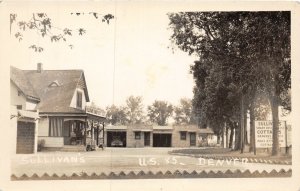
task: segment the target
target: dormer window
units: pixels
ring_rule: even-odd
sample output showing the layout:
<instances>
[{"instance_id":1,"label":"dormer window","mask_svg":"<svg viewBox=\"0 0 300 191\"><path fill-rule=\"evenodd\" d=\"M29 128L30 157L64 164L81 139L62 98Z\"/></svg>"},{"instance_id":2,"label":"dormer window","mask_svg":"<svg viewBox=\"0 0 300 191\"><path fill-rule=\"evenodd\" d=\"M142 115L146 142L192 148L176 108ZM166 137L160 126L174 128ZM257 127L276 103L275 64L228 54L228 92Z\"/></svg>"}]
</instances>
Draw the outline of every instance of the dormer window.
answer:
<instances>
[{"instance_id":1,"label":"dormer window","mask_svg":"<svg viewBox=\"0 0 300 191\"><path fill-rule=\"evenodd\" d=\"M59 87L60 85L58 81L56 80L52 82L49 84L49 87Z\"/></svg>"},{"instance_id":2,"label":"dormer window","mask_svg":"<svg viewBox=\"0 0 300 191\"><path fill-rule=\"evenodd\" d=\"M77 98L76 107L78 108L82 108L82 93L83 92L77 91Z\"/></svg>"}]
</instances>

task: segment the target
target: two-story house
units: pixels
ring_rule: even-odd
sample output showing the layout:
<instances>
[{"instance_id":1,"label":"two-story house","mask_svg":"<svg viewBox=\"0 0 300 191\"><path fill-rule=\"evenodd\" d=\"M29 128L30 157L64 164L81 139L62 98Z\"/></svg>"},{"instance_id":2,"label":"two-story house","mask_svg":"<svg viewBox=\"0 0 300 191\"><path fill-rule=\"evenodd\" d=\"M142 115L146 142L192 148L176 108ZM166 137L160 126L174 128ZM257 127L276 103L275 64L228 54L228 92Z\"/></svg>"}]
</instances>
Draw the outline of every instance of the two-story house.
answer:
<instances>
[{"instance_id":1,"label":"two-story house","mask_svg":"<svg viewBox=\"0 0 300 191\"><path fill-rule=\"evenodd\" d=\"M37 69L38 70L18 70L26 79L31 86L39 102L34 107L39 111L38 134L38 139L44 141L44 147L56 149L60 149L67 145L85 145L89 141L94 140L98 143L103 131L104 121L105 117L91 109L87 109L86 105L89 100L89 96L84 74L83 70L43 70L41 62L39 63Z\"/></svg>"}]
</instances>

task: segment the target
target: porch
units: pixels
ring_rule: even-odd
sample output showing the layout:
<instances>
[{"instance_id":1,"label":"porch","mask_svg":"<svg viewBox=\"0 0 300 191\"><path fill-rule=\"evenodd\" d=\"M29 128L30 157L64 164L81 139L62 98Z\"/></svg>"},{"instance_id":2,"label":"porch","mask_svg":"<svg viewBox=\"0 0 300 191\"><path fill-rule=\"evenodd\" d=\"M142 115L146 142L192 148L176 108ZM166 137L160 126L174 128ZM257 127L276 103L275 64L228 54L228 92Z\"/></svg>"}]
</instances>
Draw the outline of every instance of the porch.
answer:
<instances>
[{"instance_id":1,"label":"porch","mask_svg":"<svg viewBox=\"0 0 300 191\"><path fill-rule=\"evenodd\" d=\"M98 146L104 143L104 127L105 117L101 116L94 112L86 111L86 113L74 114L63 114L47 115L42 117L39 136L39 142L43 141L45 150L55 150L59 151L63 149L68 150L77 151L84 150L80 148L85 148L86 145L96 145Z\"/></svg>"}]
</instances>

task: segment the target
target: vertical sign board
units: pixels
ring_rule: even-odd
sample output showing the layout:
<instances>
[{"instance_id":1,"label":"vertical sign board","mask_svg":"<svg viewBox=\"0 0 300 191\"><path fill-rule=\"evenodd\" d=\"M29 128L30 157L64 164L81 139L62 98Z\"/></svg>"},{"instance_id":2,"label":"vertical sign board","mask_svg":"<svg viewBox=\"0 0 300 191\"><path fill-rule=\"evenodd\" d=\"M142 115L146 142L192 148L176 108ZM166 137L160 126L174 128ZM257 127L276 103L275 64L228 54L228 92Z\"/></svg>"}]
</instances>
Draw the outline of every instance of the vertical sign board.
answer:
<instances>
[{"instance_id":1,"label":"vertical sign board","mask_svg":"<svg viewBox=\"0 0 300 191\"><path fill-rule=\"evenodd\" d=\"M255 121L255 138L256 148L271 148L272 146L272 133L273 125L272 121ZM279 130L278 134L279 140L279 146L282 147L286 147L286 129L285 125L286 125L284 121L279 121Z\"/></svg>"}]
</instances>

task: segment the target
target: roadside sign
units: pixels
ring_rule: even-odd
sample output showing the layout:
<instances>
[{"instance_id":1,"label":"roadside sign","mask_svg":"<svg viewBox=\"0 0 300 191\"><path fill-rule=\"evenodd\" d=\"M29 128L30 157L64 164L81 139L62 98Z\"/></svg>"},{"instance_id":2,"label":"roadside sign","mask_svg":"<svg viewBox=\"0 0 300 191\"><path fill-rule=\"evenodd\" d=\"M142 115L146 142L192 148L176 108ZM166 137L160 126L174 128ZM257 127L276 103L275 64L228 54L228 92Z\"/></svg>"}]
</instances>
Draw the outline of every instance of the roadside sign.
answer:
<instances>
[{"instance_id":1,"label":"roadside sign","mask_svg":"<svg viewBox=\"0 0 300 191\"><path fill-rule=\"evenodd\" d=\"M271 121L255 121L255 140L256 148L271 148L272 146L272 140L273 134L272 136L273 128L273 122ZM285 121L279 121L279 133L278 131L279 145L280 147L284 147L288 146L287 135L290 133L288 132L287 134L286 123Z\"/></svg>"}]
</instances>

